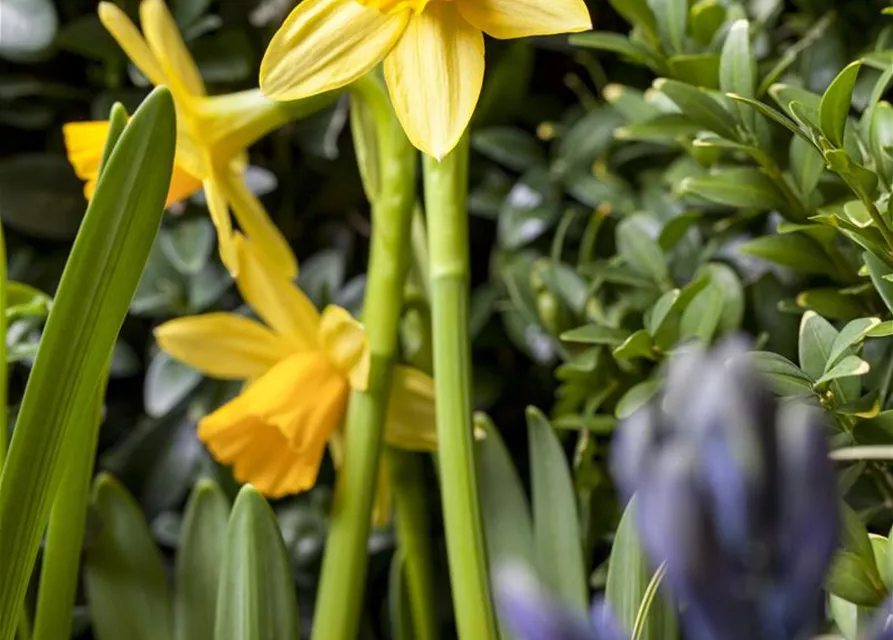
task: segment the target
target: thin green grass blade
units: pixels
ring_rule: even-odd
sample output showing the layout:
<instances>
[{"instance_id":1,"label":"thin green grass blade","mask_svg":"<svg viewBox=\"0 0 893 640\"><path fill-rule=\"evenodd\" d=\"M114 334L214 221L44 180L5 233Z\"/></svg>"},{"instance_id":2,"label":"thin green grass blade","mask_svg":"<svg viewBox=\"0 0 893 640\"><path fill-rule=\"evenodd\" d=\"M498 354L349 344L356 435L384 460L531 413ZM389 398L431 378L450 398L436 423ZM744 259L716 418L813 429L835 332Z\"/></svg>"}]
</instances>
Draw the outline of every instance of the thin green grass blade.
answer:
<instances>
[{"instance_id":1,"label":"thin green grass blade","mask_svg":"<svg viewBox=\"0 0 893 640\"><path fill-rule=\"evenodd\" d=\"M0 604L0 640L12 640L16 610L22 600L65 463L64 446L75 429L93 429L91 417L98 387L160 223L173 166L176 130L174 103L166 88L158 88L146 100L125 129L102 174L64 271L23 399L7 460L0 478Z\"/></svg>"}]
</instances>

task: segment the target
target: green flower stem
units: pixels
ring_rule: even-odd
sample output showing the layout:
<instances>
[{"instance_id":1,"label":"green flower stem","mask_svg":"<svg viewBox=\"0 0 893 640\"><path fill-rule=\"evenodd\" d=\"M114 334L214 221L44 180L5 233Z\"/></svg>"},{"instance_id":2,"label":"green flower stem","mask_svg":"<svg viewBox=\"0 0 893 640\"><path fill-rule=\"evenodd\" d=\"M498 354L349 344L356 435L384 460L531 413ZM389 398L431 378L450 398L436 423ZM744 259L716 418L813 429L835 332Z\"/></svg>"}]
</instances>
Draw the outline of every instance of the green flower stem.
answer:
<instances>
[{"instance_id":1,"label":"green flower stem","mask_svg":"<svg viewBox=\"0 0 893 640\"><path fill-rule=\"evenodd\" d=\"M466 135L455 150L440 162L426 156L424 168L425 196L429 230L429 242L438 443L445 528L452 590L459 635L463 639L486 640L497 637L491 601L473 454L471 346L469 332L470 263L467 212L468 140Z\"/></svg>"},{"instance_id":2,"label":"green flower stem","mask_svg":"<svg viewBox=\"0 0 893 640\"><path fill-rule=\"evenodd\" d=\"M436 622L431 565L430 534L426 508L427 497L424 490L422 465L420 455L388 447L387 454L395 506L397 536L403 553L413 625L413 638L417 640L435 640L438 636Z\"/></svg>"},{"instance_id":3,"label":"green flower stem","mask_svg":"<svg viewBox=\"0 0 893 640\"><path fill-rule=\"evenodd\" d=\"M6 338L8 329L6 316L7 300L7 263L4 233L0 225L0 366L3 370L0 374L0 470L4 465L9 446L9 427L7 403L8 399L8 371Z\"/></svg>"},{"instance_id":4,"label":"green flower stem","mask_svg":"<svg viewBox=\"0 0 893 640\"><path fill-rule=\"evenodd\" d=\"M410 230L415 197L416 155L397 122L383 87L374 77L368 76L355 83L353 91L373 112L380 161L380 186L372 204L373 229L364 316L372 357L368 391L352 393L346 421L344 464L338 479L330 529L322 569L312 634L315 640L349 640L357 635L363 598L367 565L366 552L383 436L392 367L396 356L405 279L410 265Z\"/></svg>"}]
</instances>

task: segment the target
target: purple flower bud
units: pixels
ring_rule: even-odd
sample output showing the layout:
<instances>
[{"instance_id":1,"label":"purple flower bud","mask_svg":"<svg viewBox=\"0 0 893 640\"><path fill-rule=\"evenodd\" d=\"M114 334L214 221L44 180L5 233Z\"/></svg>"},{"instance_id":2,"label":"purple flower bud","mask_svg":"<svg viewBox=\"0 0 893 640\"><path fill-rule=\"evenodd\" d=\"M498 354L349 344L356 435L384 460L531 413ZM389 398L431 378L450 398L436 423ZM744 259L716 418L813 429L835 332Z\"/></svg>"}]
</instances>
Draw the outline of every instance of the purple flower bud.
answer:
<instances>
[{"instance_id":1,"label":"purple flower bud","mask_svg":"<svg viewBox=\"0 0 893 640\"><path fill-rule=\"evenodd\" d=\"M494 574L495 596L501 617L518 640L628 640L628 636L622 632L607 606L602 602L597 602L591 611L590 620L556 601L542 586L527 568L515 564L500 566Z\"/></svg>"},{"instance_id":2,"label":"purple flower bud","mask_svg":"<svg viewBox=\"0 0 893 640\"><path fill-rule=\"evenodd\" d=\"M893 640L893 598L888 598L878 609L875 615L874 623L871 631L867 637L867 640Z\"/></svg>"},{"instance_id":3,"label":"purple flower bud","mask_svg":"<svg viewBox=\"0 0 893 640\"><path fill-rule=\"evenodd\" d=\"M817 416L803 405L780 406L749 365L743 343L729 341L710 354L696 349L676 357L671 363L663 395L621 425L618 431L611 463L622 495L636 495L636 514L643 544L654 565L667 562L667 584L686 605L684 620L689 636L696 640L794 639L811 630L821 610L822 580L837 543L838 520L834 472Z\"/></svg>"}]
</instances>

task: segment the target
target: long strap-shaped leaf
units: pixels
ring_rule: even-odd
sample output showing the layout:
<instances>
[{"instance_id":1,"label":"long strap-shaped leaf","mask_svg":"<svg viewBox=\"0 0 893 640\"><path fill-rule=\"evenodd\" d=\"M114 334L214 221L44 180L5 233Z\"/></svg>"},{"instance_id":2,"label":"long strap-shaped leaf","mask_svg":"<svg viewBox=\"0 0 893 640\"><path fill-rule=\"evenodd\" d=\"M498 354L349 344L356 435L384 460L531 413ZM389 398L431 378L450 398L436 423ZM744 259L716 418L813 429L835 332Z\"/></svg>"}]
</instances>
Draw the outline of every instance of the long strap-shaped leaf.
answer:
<instances>
[{"instance_id":1,"label":"long strap-shaped leaf","mask_svg":"<svg viewBox=\"0 0 893 640\"><path fill-rule=\"evenodd\" d=\"M172 171L176 131L174 104L165 87L156 89L135 113L103 171L65 269L24 396L9 454L0 479L0 640L11 640L14 631L16 610L22 600L63 467L66 428L90 428L96 390L159 226Z\"/></svg>"}]
</instances>

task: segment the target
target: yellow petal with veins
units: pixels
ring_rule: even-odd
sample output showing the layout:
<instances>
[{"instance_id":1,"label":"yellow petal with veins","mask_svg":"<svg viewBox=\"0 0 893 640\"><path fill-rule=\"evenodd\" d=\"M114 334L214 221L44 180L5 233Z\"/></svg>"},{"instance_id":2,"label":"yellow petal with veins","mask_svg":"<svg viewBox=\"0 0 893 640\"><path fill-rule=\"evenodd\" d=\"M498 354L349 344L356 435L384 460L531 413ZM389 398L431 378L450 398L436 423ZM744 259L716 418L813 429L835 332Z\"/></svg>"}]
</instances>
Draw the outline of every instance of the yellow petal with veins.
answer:
<instances>
[{"instance_id":1,"label":"yellow petal with veins","mask_svg":"<svg viewBox=\"0 0 893 640\"><path fill-rule=\"evenodd\" d=\"M268 212L258 198L248 187L244 178L244 168L237 162L232 162L228 168L221 173L221 187L241 228L265 259L287 279L292 279L297 276L298 268L297 261L287 241L279 229L270 218Z\"/></svg>"},{"instance_id":2,"label":"yellow petal with veins","mask_svg":"<svg viewBox=\"0 0 893 640\"><path fill-rule=\"evenodd\" d=\"M260 88L267 96L279 100L294 100L345 86L364 75L378 64L393 47L405 29L411 12L407 11L389 14L365 7L354 0L304 0L292 11L271 41L261 64L260 75Z\"/></svg>"},{"instance_id":3,"label":"yellow petal with veins","mask_svg":"<svg viewBox=\"0 0 893 640\"><path fill-rule=\"evenodd\" d=\"M202 315L177 319L163 324L155 329L154 334L160 348L175 359L192 367L211 377L234 380L255 378L264 374L288 355L288 343L260 323L238 315L229 313L210 313Z\"/></svg>"},{"instance_id":4,"label":"yellow petal with veins","mask_svg":"<svg viewBox=\"0 0 893 640\"><path fill-rule=\"evenodd\" d=\"M434 382L431 376L411 367L398 365L394 367L388 404L385 432L385 440L390 446L411 451L435 451L437 447Z\"/></svg>"},{"instance_id":5,"label":"yellow petal with veins","mask_svg":"<svg viewBox=\"0 0 893 640\"><path fill-rule=\"evenodd\" d=\"M455 4L462 16L476 28L495 38L504 39L585 31L592 28L591 18L584 0L455 0Z\"/></svg>"},{"instance_id":6,"label":"yellow petal with veins","mask_svg":"<svg viewBox=\"0 0 893 640\"><path fill-rule=\"evenodd\" d=\"M414 15L403 36L385 60L385 73L389 90L396 113L411 142L420 150L440 160L455 147L470 121L481 92L484 72L484 43L482 33L462 18L451 2L433 2L421 15Z\"/></svg>"},{"instance_id":7,"label":"yellow petal with veins","mask_svg":"<svg viewBox=\"0 0 893 640\"><path fill-rule=\"evenodd\" d=\"M344 309L331 304L323 312L319 334L322 348L333 364L348 376L353 389L363 391L367 389L370 367L370 353L368 343L363 325L356 320Z\"/></svg>"},{"instance_id":8,"label":"yellow petal with veins","mask_svg":"<svg viewBox=\"0 0 893 640\"><path fill-rule=\"evenodd\" d=\"M229 211L229 205L221 188L219 179L208 177L203 182L204 190L211 219L217 232L219 251L221 259L224 265L234 277L238 275L239 268L231 219Z\"/></svg>"},{"instance_id":9,"label":"yellow petal with veins","mask_svg":"<svg viewBox=\"0 0 893 640\"><path fill-rule=\"evenodd\" d=\"M349 389L346 379L320 353L294 354L278 364L249 386L236 398L200 421L198 435L218 461L233 466L235 477L242 482L250 482L269 497L277 498L309 489L314 486L327 441L343 418Z\"/></svg>"},{"instance_id":10,"label":"yellow petal with veins","mask_svg":"<svg viewBox=\"0 0 893 640\"><path fill-rule=\"evenodd\" d=\"M100 2L98 9L99 18L105 28L113 37L129 58L148 79L154 85L166 84L166 77L161 65L136 27L125 13L111 2Z\"/></svg>"},{"instance_id":11,"label":"yellow petal with veins","mask_svg":"<svg viewBox=\"0 0 893 640\"><path fill-rule=\"evenodd\" d=\"M181 36L180 31L163 0L142 0L140 7L140 18L146 41L165 72L169 86L175 98L182 103L190 97L205 96L205 88L199 71Z\"/></svg>"},{"instance_id":12,"label":"yellow petal with veins","mask_svg":"<svg viewBox=\"0 0 893 640\"><path fill-rule=\"evenodd\" d=\"M319 349L320 315L310 299L279 270L267 260L260 245L238 234L236 241L240 271L236 281L243 298L271 328L288 342L292 351L310 351Z\"/></svg>"}]
</instances>

